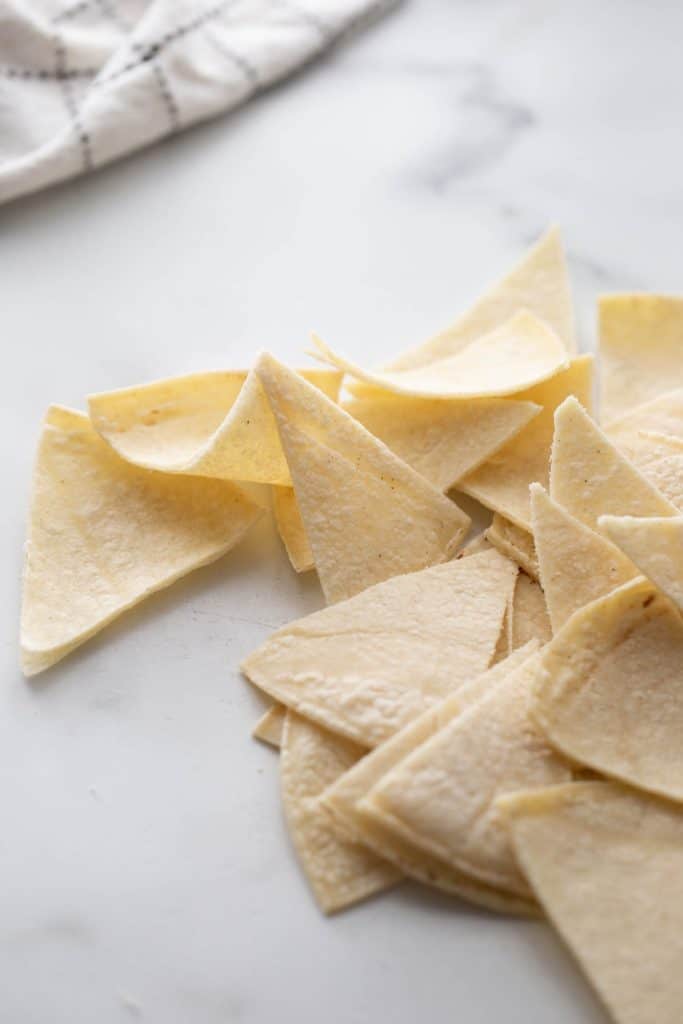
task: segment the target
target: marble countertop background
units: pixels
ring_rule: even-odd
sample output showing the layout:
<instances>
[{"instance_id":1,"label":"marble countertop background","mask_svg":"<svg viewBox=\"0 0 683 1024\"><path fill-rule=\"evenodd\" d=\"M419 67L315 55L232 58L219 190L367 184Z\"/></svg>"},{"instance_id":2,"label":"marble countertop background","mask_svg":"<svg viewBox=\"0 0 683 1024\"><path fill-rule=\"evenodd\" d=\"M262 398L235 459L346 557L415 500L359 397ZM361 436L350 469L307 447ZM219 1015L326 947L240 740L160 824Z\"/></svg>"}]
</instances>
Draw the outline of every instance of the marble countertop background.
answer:
<instances>
[{"instance_id":1,"label":"marble countertop background","mask_svg":"<svg viewBox=\"0 0 683 1024\"><path fill-rule=\"evenodd\" d=\"M50 401L81 406L87 393L192 370L246 364L261 347L298 362L312 327L349 355L379 360L443 327L552 221L564 228L575 285L584 350L594 345L595 298L602 290L680 290L683 159L681 128L683 7L665 2L412 0L305 72L236 113L93 176L1 209L3 395L0 411L3 480L1 619L3 699L0 717L0 880L0 1019L8 1024L153 1024L434 1022L536 1024L605 1024L605 1016L557 940L543 924L497 920L409 886L330 921L317 914L288 844L279 807L276 757L248 737L260 704L235 667L274 627L322 604L316 581L293 576L267 522L232 555L144 604L45 676L27 684L17 670L18 583L30 468L41 416Z\"/></svg>"}]
</instances>

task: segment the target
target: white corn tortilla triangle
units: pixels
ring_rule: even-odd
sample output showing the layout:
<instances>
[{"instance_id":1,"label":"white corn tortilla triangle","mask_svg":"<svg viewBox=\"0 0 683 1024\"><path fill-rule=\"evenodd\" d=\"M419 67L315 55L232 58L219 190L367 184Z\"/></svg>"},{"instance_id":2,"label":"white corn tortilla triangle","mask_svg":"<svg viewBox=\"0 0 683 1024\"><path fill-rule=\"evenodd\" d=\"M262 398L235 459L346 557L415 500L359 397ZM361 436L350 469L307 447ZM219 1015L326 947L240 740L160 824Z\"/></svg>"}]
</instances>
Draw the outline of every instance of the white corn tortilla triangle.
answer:
<instances>
[{"instance_id":1,"label":"white corn tortilla triangle","mask_svg":"<svg viewBox=\"0 0 683 1024\"><path fill-rule=\"evenodd\" d=\"M651 400L677 386L683 386L683 297L646 294L616 294L601 297L599 304L599 322L601 369L601 390L600 413L602 422L609 423L635 407Z\"/></svg>"},{"instance_id":2,"label":"white corn tortilla triangle","mask_svg":"<svg viewBox=\"0 0 683 1024\"><path fill-rule=\"evenodd\" d=\"M425 712L390 739L367 754L326 790L322 799L341 828L358 841L364 843L416 880L435 886L471 902L504 912L527 913L534 912L529 902L493 888L455 869L450 865L417 848L361 810L358 804L387 772L454 718L486 695L514 669L533 654L539 645L532 643L509 658L507 664L499 664L466 684L436 707Z\"/></svg>"},{"instance_id":3,"label":"white corn tortilla triangle","mask_svg":"<svg viewBox=\"0 0 683 1024\"><path fill-rule=\"evenodd\" d=\"M275 485L272 489L272 499L273 511L277 528L292 566L297 573L309 571L315 568L315 560L306 533L301 514L293 487Z\"/></svg>"},{"instance_id":4,"label":"white corn tortilla triangle","mask_svg":"<svg viewBox=\"0 0 683 1024\"><path fill-rule=\"evenodd\" d=\"M544 592L538 582L521 571L517 578L510 613L510 651L514 651L527 645L533 639L543 646L551 637L551 625Z\"/></svg>"},{"instance_id":5,"label":"white corn tortilla triangle","mask_svg":"<svg viewBox=\"0 0 683 1024\"><path fill-rule=\"evenodd\" d=\"M452 355L468 345L474 340L498 327L520 309L529 309L548 324L562 340L567 351L573 355L576 351L573 306L565 256L559 230L551 227L509 272L486 292L462 315L450 326L429 340L395 358L387 369L398 371L410 370Z\"/></svg>"},{"instance_id":6,"label":"white corn tortilla triangle","mask_svg":"<svg viewBox=\"0 0 683 1024\"><path fill-rule=\"evenodd\" d=\"M274 704L263 714L254 727L252 731L252 736L260 741L277 749L281 746L282 733L286 712L284 705L278 704Z\"/></svg>"},{"instance_id":7,"label":"white corn tortilla triangle","mask_svg":"<svg viewBox=\"0 0 683 1024\"><path fill-rule=\"evenodd\" d=\"M47 413L36 458L24 572L21 623L22 662L25 675L33 675L55 663L133 605L191 571L220 557L237 543L262 512L231 482L169 475L142 470L120 459L94 430L87 416L54 405Z\"/></svg>"},{"instance_id":8,"label":"white corn tortilla triangle","mask_svg":"<svg viewBox=\"0 0 683 1024\"><path fill-rule=\"evenodd\" d=\"M533 535L527 530L519 527L495 511L490 525L486 532L486 537L497 549L517 563L532 579L538 580L539 574L539 568L537 554L535 550Z\"/></svg>"},{"instance_id":9,"label":"white corn tortilla triangle","mask_svg":"<svg viewBox=\"0 0 683 1024\"><path fill-rule=\"evenodd\" d=\"M439 489L447 492L463 476L488 459L537 415L541 408L530 402L518 402L512 399L489 398L465 400L449 400L404 398L379 394L370 397L354 398L343 403L345 410L385 443L391 450Z\"/></svg>"},{"instance_id":10,"label":"white corn tortilla triangle","mask_svg":"<svg viewBox=\"0 0 683 1024\"><path fill-rule=\"evenodd\" d=\"M680 1024L683 1001L683 817L680 809L663 801L648 799L632 790L605 782L582 782L504 797L499 803L508 820L517 859L542 905L613 1017L615 1024Z\"/></svg>"},{"instance_id":11,"label":"white corn tortilla triangle","mask_svg":"<svg viewBox=\"0 0 683 1024\"><path fill-rule=\"evenodd\" d=\"M149 384L90 396L88 402L89 414L95 428L122 458L142 467L167 472L286 485L291 481L275 422L257 376L253 371L222 372L218 371L167 379ZM309 381L332 399L336 399L342 374L315 370L300 371Z\"/></svg>"},{"instance_id":12,"label":"white corn tortilla triangle","mask_svg":"<svg viewBox=\"0 0 683 1024\"><path fill-rule=\"evenodd\" d=\"M473 340L465 347L449 357L414 369L401 371L376 371L366 370L336 353L317 336L313 336L314 347L311 354L343 372L377 389L399 395L429 399L466 399L512 395L524 391L553 376L568 366L568 356L561 340L548 325L527 310L520 310L501 326Z\"/></svg>"},{"instance_id":13,"label":"white corn tortilla triangle","mask_svg":"<svg viewBox=\"0 0 683 1024\"><path fill-rule=\"evenodd\" d=\"M374 747L490 665L518 568L495 549L418 572L391 579L366 590L351 599L305 617L281 629L242 663L242 670L249 680L276 700L366 747Z\"/></svg>"},{"instance_id":14,"label":"white corn tortilla triangle","mask_svg":"<svg viewBox=\"0 0 683 1024\"><path fill-rule=\"evenodd\" d=\"M383 890L400 880L401 872L360 844L340 838L329 820L329 813L319 801L323 791L360 759L364 751L348 740L330 733L289 710L286 715L282 733L280 766L283 803L291 839L319 906L326 913L333 913Z\"/></svg>"},{"instance_id":15,"label":"white corn tortilla triangle","mask_svg":"<svg viewBox=\"0 0 683 1024\"><path fill-rule=\"evenodd\" d=\"M663 494L679 508L683 507L683 388L668 393L640 406L608 425L606 432L611 441L620 449Z\"/></svg>"},{"instance_id":16,"label":"white corn tortilla triangle","mask_svg":"<svg viewBox=\"0 0 683 1024\"><path fill-rule=\"evenodd\" d=\"M553 746L575 761L601 773L675 800L683 800L683 748L680 739L683 729L683 620L673 605L648 581L639 577L576 612L544 650L531 712Z\"/></svg>"},{"instance_id":17,"label":"white corn tortilla triangle","mask_svg":"<svg viewBox=\"0 0 683 1024\"><path fill-rule=\"evenodd\" d=\"M599 521L600 527L637 567L645 575L663 591L679 608L683 611L683 517L651 517L641 518L629 516L602 516Z\"/></svg>"},{"instance_id":18,"label":"white corn tortilla triangle","mask_svg":"<svg viewBox=\"0 0 683 1024\"><path fill-rule=\"evenodd\" d=\"M530 891L515 862L505 824L495 804L495 797L515 790L567 781L572 777L568 762L554 752L528 715L528 703L540 661L537 653L512 670L494 689L449 722L383 776L359 805L413 844L491 886L528 898Z\"/></svg>"},{"instance_id":19,"label":"white corn tortilla triangle","mask_svg":"<svg viewBox=\"0 0 683 1024\"><path fill-rule=\"evenodd\" d=\"M596 529L600 514L662 515L676 515L676 509L612 443L575 398L569 397L555 410L555 429L552 448L550 479L550 496L589 528Z\"/></svg>"},{"instance_id":20,"label":"white corn tortilla triangle","mask_svg":"<svg viewBox=\"0 0 683 1024\"><path fill-rule=\"evenodd\" d=\"M636 567L610 541L574 517L563 507L551 498L538 483L531 486L532 521L542 583L553 632L557 632L576 610L604 595L637 575Z\"/></svg>"},{"instance_id":21,"label":"white corn tortilla triangle","mask_svg":"<svg viewBox=\"0 0 683 1024\"><path fill-rule=\"evenodd\" d=\"M553 411L569 395L575 395L582 404L590 408L594 357L587 355L573 360L569 368L548 381L516 397L535 402L543 407L543 411L511 441L506 444L486 463L459 481L458 488L528 532L531 528L529 485L535 481L547 486L550 468L550 452L554 430Z\"/></svg>"},{"instance_id":22,"label":"white corn tortilla triangle","mask_svg":"<svg viewBox=\"0 0 683 1024\"><path fill-rule=\"evenodd\" d=\"M397 575L445 561L456 551L471 522L458 506L425 480L322 393L268 355L262 355L256 367L273 410L294 483L295 494L324 595L328 603L346 599L373 584Z\"/></svg>"}]
</instances>

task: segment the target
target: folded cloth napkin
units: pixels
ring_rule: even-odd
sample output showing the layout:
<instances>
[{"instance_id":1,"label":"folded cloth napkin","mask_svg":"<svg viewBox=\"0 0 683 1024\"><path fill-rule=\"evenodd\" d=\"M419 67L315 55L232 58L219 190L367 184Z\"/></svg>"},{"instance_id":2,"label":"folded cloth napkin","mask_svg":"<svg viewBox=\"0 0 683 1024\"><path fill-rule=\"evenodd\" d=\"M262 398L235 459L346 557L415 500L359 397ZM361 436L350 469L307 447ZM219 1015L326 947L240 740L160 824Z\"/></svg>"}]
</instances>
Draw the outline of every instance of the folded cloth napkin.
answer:
<instances>
[{"instance_id":1,"label":"folded cloth napkin","mask_svg":"<svg viewBox=\"0 0 683 1024\"><path fill-rule=\"evenodd\" d=\"M382 0L51 0L0 0L0 202L93 169L187 127L234 107L320 53L350 27L390 5Z\"/></svg>"}]
</instances>

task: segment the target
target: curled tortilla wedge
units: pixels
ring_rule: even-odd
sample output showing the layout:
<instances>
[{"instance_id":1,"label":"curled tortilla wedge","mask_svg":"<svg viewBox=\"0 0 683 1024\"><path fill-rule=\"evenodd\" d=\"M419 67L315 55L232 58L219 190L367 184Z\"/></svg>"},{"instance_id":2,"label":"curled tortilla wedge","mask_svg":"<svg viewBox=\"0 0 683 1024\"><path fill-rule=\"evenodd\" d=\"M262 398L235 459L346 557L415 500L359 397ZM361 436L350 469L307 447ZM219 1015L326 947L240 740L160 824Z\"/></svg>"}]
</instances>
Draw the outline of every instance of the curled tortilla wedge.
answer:
<instances>
[{"instance_id":1,"label":"curled tortilla wedge","mask_svg":"<svg viewBox=\"0 0 683 1024\"><path fill-rule=\"evenodd\" d=\"M576 610L604 595L638 575L635 566L617 547L604 537L578 520L551 498L538 483L531 486L532 520L542 583L553 632L557 632Z\"/></svg>"},{"instance_id":2,"label":"curled tortilla wedge","mask_svg":"<svg viewBox=\"0 0 683 1024\"><path fill-rule=\"evenodd\" d=\"M535 580L539 580L539 570L538 559L534 544L534 539L531 533L506 519L498 513L494 513L491 524L486 532L486 537L497 549L517 563L525 572L529 576Z\"/></svg>"},{"instance_id":3,"label":"curled tortilla wedge","mask_svg":"<svg viewBox=\"0 0 683 1024\"><path fill-rule=\"evenodd\" d=\"M683 811L674 805L646 797L628 788L605 782L584 782L506 796L499 801L500 810L506 815L517 860L543 907L617 1024L679 1024L683 999L683 859Z\"/></svg>"},{"instance_id":4,"label":"curled tortilla wedge","mask_svg":"<svg viewBox=\"0 0 683 1024\"><path fill-rule=\"evenodd\" d=\"M630 410L676 387L683 386L683 297L647 294L615 294L600 297L599 306L599 323L601 368L601 420L608 424Z\"/></svg>"},{"instance_id":5,"label":"curled tortilla wedge","mask_svg":"<svg viewBox=\"0 0 683 1024\"><path fill-rule=\"evenodd\" d=\"M274 420L257 375L252 371L221 372L217 371L161 380L147 385L93 395L88 398L89 414L94 427L121 457L136 465L166 472L284 485L292 484ZM307 370L300 373L331 399L336 399L342 375L333 371Z\"/></svg>"},{"instance_id":6,"label":"curled tortilla wedge","mask_svg":"<svg viewBox=\"0 0 683 1024\"><path fill-rule=\"evenodd\" d=\"M340 838L330 822L329 814L319 799L323 791L362 757L364 751L348 740L330 733L313 723L295 714L290 710L286 714L282 732L280 766L283 803L291 839L319 906L327 914L340 910L396 884L402 877L400 871L360 844Z\"/></svg>"},{"instance_id":7,"label":"curled tortilla wedge","mask_svg":"<svg viewBox=\"0 0 683 1024\"><path fill-rule=\"evenodd\" d=\"M505 675L502 681L461 715L457 715L377 781L358 806L415 846L495 888L528 898L531 893L515 862L504 822L494 803L497 796L515 790L567 781L573 776L568 762L551 748L528 715L528 703L539 665L537 653Z\"/></svg>"},{"instance_id":8,"label":"curled tortilla wedge","mask_svg":"<svg viewBox=\"0 0 683 1024\"><path fill-rule=\"evenodd\" d=\"M640 518L629 516L601 516L599 525L632 562L676 604L683 611L683 517L652 517Z\"/></svg>"},{"instance_id":9,"label":"curled tortilla wedge","mask_svg":"<svg viewBox=\"0 0 683 1024\"><path fill-rule=\"evenodd\" d=\"M486 463L459 481L458 488L476 499L492 511L497 512L525 531L531 531L531 518L529 487L531 483L538 482L547 487L550 473L550 454L554 428L553 414L556 407L564 401L568 395L574 395L586 408L590 408L594 361L592 356L581 356L571 362L570 367L546 382L515 397L535 402L543 407L543 411Z\"/></svg>"},{"instance_id":10,"label":"curled tortilla wedge","mask_svg":"<svg viewBox=\"0 0 683 1024\"><path fill-rule=\"evenodd\" d=\"M456 552L471 522L461 509L399 458L352 417L304 379L264 353L255 366L269 400L291 472L298 506L325 598L330 603L347 598L380 581L447 560Z\"/></svg>"},{"instance_id":11,"label":"curled tortilla wedge","mask_svg":"<svg viewBox=\"0 0 683 1024\"><path fill-rule=\"evenodd\" d=\"M308 616L279 630L241 665L246 677L269 695L325 727L369 748L378 745L429 707L434 705L490 665L518 569L494 549L416 573L392 578L340 603Z\"/></svg>"},{"instance_id":12,"label":"curled tortilla wedge","mask_svg":"<svg viewBox=\"0 0 683 1024\"><path fill-rule=\"evenodd\" d=\"M500 664L472 680L436 707L425 712L393 737L366 755L326 790L322 798L340 828L384 857L413 879L434 886L468 901L495 911L516 914L532 914L536 912L533 902L499 890L458 870L446 862L416 847L389 827L385 827L377 817L363 812L360 803L370 790L396 765L454 718L494 689L509 673L532 655L539 645L532 643L509 658L507 664Z\"/></svg>"},{"instance_id":13,"label":"curled tortilla wedge","mask_svg":"<svg viewBox=\"0 0 683 1024\"><path fill-rule=\"evenodd\" d=\"M531 713L552 745L574 761L631 785L676 800L683 800L683 749L680 738L683 727L683 618L651 582L639 577L576 612L543 651Z\"/></svg>"},{"instance_id":14,"label":"curled tortilla wedge","mask_svg":"<svg viewBox=\"0 0 683 1024\"><path fill-rule=\"evenodd\" d=\"M450 356L460 351L476 339L500 326L520 309L528 309L552 328L561 339L568 353L573 354L577 352L572 298L566 260L559 230L555 227L547 231L509 272L486 292L462 315L451 325L429 340L395 358L387 369L394 371L411 370Z\"/></svg>"},{"instance_id":15,"label":"curled tortilla wedge","mask_svg":"<svg viewBox=\"0 0 683 1024\"><path fill-rule=\"evenodd\" d=\"M447 491L463 476L487 460L531 421L541 410L534 402L522 402L500 398L481 398L466 400L449 400L409 398L378 393L372 397L355 398L343 403L343 408L400 457L440 490Z\"/></svg>"},{"instance_id":16,"label":"curled tortilla wedge","mask_svg":"<svg viewBox=\"0 0 683 1024\"><path fill-rule=\"evenodd\" d=\"M439 399L461 399L511 395L528 389L553 376L568 366L568 357L562 341L546 323L527 310L520 310L501 326L475 339L456 353L438 361L414 369L399 371L369 371L338 355L317 336L313 336L314 348L311 353L337 369L378 389L404 396Z\"/></svg>"},{"instance_id":17,"label":"curled tortilla wedge","mask_svg":"<svg viewBox=\"0 0 683 1024\"><path fill-rule=\"evenodd\" d=\"M99 437L86 416L54 405L47 413L36 458L25 561L21 621L22 666L26 675L31 676L55 663L132 606L195 569L216 560L234 546L263 512L230 482L149 472L124 461Z\"/></svg>"}]
</instances>

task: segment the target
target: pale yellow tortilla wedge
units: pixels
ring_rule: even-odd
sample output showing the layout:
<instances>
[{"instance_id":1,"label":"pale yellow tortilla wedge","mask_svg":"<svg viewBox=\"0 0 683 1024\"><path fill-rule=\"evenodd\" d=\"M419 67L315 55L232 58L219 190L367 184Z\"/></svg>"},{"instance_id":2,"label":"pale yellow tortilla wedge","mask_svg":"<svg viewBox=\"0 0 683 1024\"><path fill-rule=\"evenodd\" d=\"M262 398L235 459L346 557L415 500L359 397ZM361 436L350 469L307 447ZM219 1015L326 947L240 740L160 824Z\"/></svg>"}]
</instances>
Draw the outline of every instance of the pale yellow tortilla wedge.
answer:
<instances>
[{"instance_id":1,"label":"pale yellow tortilla wedge","mask_svg":"<svg viewBox=\"0 0 683 1024\"><path fill-rule=\"evenodd\" d=\"M637 567L645 575L663 591L679 608L683 611L683 516L638 518L630 516L602 516L599 521L600 527Z\"/></svg>"},{"instance_id":2,"label":"pale yellow tortilla wedge","mask_svg":"<svg viewBox=\"0 0 683 1024\"><path fill-rule=\"evenodd\" d=\"M320 391L268 355L261 356L255 367L274 413L293 480L296 497L326 602L343 600L382 580L444 561L454 554L470 526L470 519L452 502Z\"/></svg>"},{"instance_id":3,"label":"pale yellow tortilla wedge","mask_svg":"<svg viewBox=\"0 0 683 1024\"><path fill-rule=\"evenodd\" d=\"M25 559L21 621L22 666L26 675L33 675L55 663L132 606L191 571L220 557L236 544L261 514L261 510L230 482L162 474L143 470L120 459L94 430L87 416L53 405L46 415L36 460Z\"/></svg>"},{"instance_id":4,"label":"pale yellow tortilla wedge","mask_svg":"<svg viewBox=\"0 0 683 1024\"><path fill-rule=\"evenodd\" d=\"M495 797L515 790L567 781L572 777L568 762L554 752L528 715L528 703L539 665L538 653L511 671L493 690L447 724L379 779L359 805L366 813L379 815L381 822L418 847L491 886L528 898L531 893L515 862L503 819L495 805Z\"/></svg>"},{"instance_id":5,"label":"pale yellow tortilla wedge","mask_svg":"<svg viewBox=\"0 0 683 1024\"><path fill-rule=\"evenodd\" d=\"M600 411L602 423L609 423L635 407L651 400L675 387L683 387L683 297L646 294L616 294L601 297L599 304L599 322L601 369L601 394Z\"/></svg>"},{"instance_id":6,"label":"pale yellow tortilla wedge","mask_svg":"<svg viewBox=\"0 0 683 1024\"><path fill-rule=\"evenodd\" d=\"M651 582L640 577L576 612L544 650L531 712L551 743L573 760L603 774L675 800L683 800L683 746L680 740L683 728L683 618Z\"/></svg>"},{"instance_id":7,"label":"pale yellow tortilla wedge","mask_svg":"<svg viewBox=\"0 0 683 1024\"><path fill-rule=\"evenodd\" d=\"M295 493L293 487L273 486L272 491L272 499L273 511L277 528L292 566L297 573L309 571L315 568L315 560L308 540Z\"/></svg>"},{"instance_id":8,"label":"pale yellow tortilla wedge","mask_svg":"<svg viewBox=\"0 0 683 1024\"><path fill-rule=\"evenodd\" d=\"M683 994L683 811L675 806L611 783L583 782L505 797L500 805L507 818L518 862L542 905L617 1024L680 1024Z\"/></svg>"},{"instance_id":9,"label":"pale yellow tortilla wedge","mask_svg":"<svg viewBox=\"0 0 683 1024\"><path fill-rule=\"evenodd\" d=\"M634 409L629 413L608 425L606 432L609 438L630 461L679 509L683 509L683 390L679 389L661 396Z\"/></svg>"},{"instance_id":10,"label":"pale yellow tortilla wedge","mask_svg":"<svg viewBox=\"0 0 683 1024\"><path fill-rule=\"evenodd\" d=\"M510 635L509 648L511 652L524 647L533 639L542 645L550 640L552 633L548 609L544 592L538 582L528 576L524 572L520 572L517 579L510 613Z\"/></svg>"},{"instance_id":11,"label":"pale yellow tortilla wedge","mask_svg":"<svg viewBox=\"0 0 683 1024\"><path fill-rule=\"evenodd\" d=\"M350 399L342 404L345 410L385 443L388 447L440 490L447 491L463 476L483 463L528 424L541 409L532 402L518 402L512 399L486 398L453 401L449 400L406 398L378 393L371 397Z\"/></svg>"},{"instance_id":12,"label":"pale yellow tortilla wedge","mask_svg":"<svg viewBox=\"0 0 683 1024\"><path fill-rule=\"evenodd\" d=\"M497 549L517 563L532 579L539 580L539 568L537 554L535 550L533 535L527 530L521 528L498 513L494 513L491 524L486 532L486 537Z\"/></svg>"},{"instance_id":13,"label":"pale yellow tortilla wedge","mask_svg":"<svg viewBox=\"0 0 683 1024\"><path fill-rule=\"evenodd\" d=\"M675 515L677 510L614 445L575 398L569 397L556 410L550 474L550 496L572 515L594 530L597 526L598 519L602 514L653 516Z\"/></svg>"},{"instance_id":14,"label":"pale yellow tortilla wedge","mask_svg":"<svg viewBox=\"0 0 683 1024\"><path fill-rule=\"evenodd\" d=\"M376 371L366 370L336 353L314 334L311 354L343 372L375 388L395 394L426 399L466 399L512 395L530 388L555 375L568 366L568 357L562 341L547 324L527 310L520 310L501 326L473 340L464 348L449 357L414 369L401 371Z\"/></svg>"},{"instance_id":15,"label":"pale yellow tortilla wedge","mask_svg":"<svg viewBox=\"0 0 683 1024\"><path fill-rule=\"evenodd\" d=\"M292 842L319 906L326 913L333 913L394 885L401 877L401 872L360 844L341 839L330 822L329 813L320 802L322 792L363 756L363 750L348 740L328 732L317 725L295 714L289 710L282 731L280 766L283 804Z\"/></svg>"},{"instance_id":16,"label":"pale yellow tortilla wedge","mask_svg":"<svg viewBox=\"0 0 683 1024\"><path fill-rule=\"evenodd\" d=\"M501 630L491 664L493 667L508 658L512 652L512 598L506 607Z\"/></svg>"},{"instance_id":17,"label":"pale yellow tortilla wedge","mask_svg":"<svg viewBox=\"0 0 683 1024\"><path fill-rule=\"evenodd\" d=\"M636 576L637 572L632 562L609 540L577 519L550 497L538 483L531 486L532 521L542 583L553 632L557 632L576 610L604 595Z\"/></svg>"},{"instance_id":18,"label":"pale yellow tortilla wedge","mask_svg":"<svg viewBox=\"0 0 683 1024\"><path fill-rule=\"evenodd\" d=\"M279 630L242 664L242 670L249 680L276 700L366 747L376 746L471 678L483 672L491 662L518 569L495 549L428 569L385 581L340 604L324 609Z\"/></svg>"},{"instance_id":19,"label":"pale yellow tortilla wedge","mask_svg":"<svg viewBox=\"0 0 683 1024\"><path fill-rule=\"evenodd\" d=\"M222 372L218 371L167 379L149 384L90 396L88 402L89 414L95 428L122 458L142 467L167 472L276 484L289 485L291 480L275 423L258 378L253 371ZM307 370L300 373L332 399L337 397L342 374L333 371Z\"/></svg>"},{"instance_id":20,"label":"pale yellow tortilla wedge","mask_svg":"<svg viewBox=\"0 0 683 1024\"><path fill-rule=\"evenodd\" d=\"M256 724L252 732L252 736L260 741L277 749L281 747L282 732L286 714L286 709L284 705L278 704L273 704L262 716Z\"/></svg>"},{"instance_id":21,"label":"pale yellow tortilla wedge","mask_svg":"<svg viewBox=\"0 0 683 1024\"><path fill-rule=\"evenodd\" d=\"M393 737L366 755L335 782L323 795L323 801L346 834L367 845L381 856L385 857L415 880L434 886L464 899L497 911L515 913L534 913L533 905L527 900L504 893L454 868L447 863L416 847L358 807L359 803L382 777L453 719L494 689L509 673L532 655L539 645L532 643L509 658L506 665L500 664L467 683L436 707L425 712Z\"/></svg>"},{"instance_id":22,"label":"pale yellow tortilla wedge","mask_svg":"<svg viewBox=\"0 0 683 1024\"><path fill-rule=\"evenodd\" d=\"M477 300L474 304L450 326L429 340L395 358L387 369L398 371L411 370L450 356L458 352L483 335L497 328L520 309L528 309L549 325L562 340L568 353L573 354L577 351L575 332L573 306L565 256L559 230L551 227L534 245L512 269Z\"/></svg>"},{"instance_id":23,"label":"pale yellow tortilla wedge","mask_svg":"<svg viewBox=\"0 0 683 1024\"><path fill-rule=\"evenodd\" d=\"M548 486L550 466L550 455L554 426L553 414L555 409L569 395L574 395L585 407L590 408L592 387L593 356L582 356L572 361L570 367L547 382L522 394L518 398L535 402L543 407L543 411L511 441L486 463L459 481L458 487L493 511L499 513L524 530L531 530L529 486L533 481Z\"/></svg>"}]
</instances>

